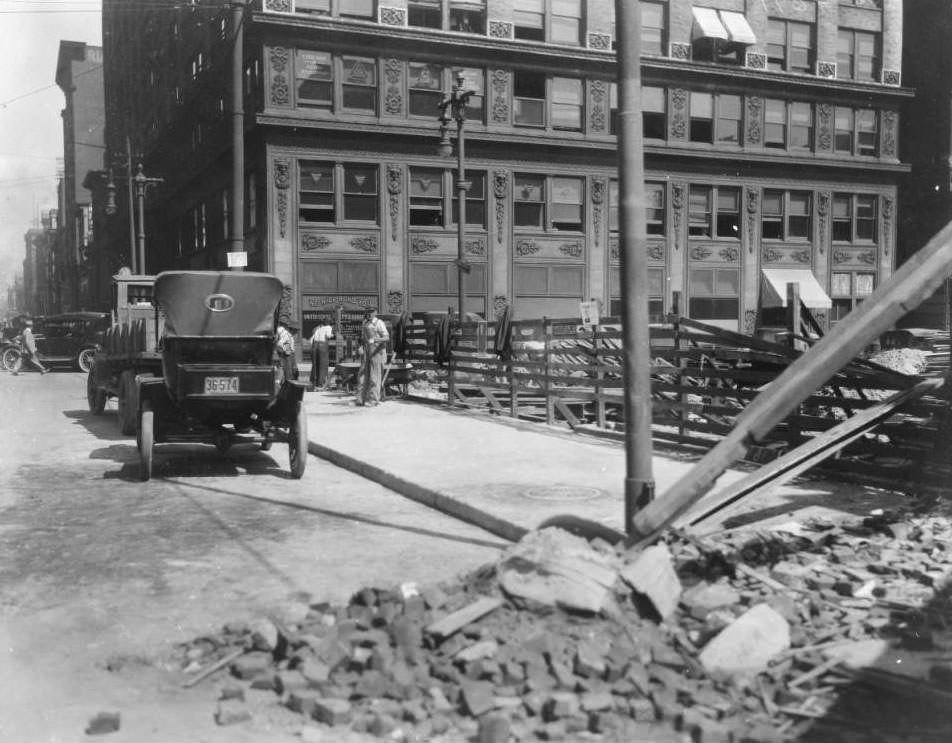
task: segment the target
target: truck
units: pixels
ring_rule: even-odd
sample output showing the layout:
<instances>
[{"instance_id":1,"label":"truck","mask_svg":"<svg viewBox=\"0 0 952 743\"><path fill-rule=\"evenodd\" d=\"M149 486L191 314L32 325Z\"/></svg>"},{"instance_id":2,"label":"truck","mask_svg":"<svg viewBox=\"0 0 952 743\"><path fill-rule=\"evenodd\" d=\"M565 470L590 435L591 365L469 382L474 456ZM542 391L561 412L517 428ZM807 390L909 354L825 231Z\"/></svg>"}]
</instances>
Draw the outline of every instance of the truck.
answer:
<instances>
[{"instance_id":1,"label":"truck","mask_svg":"<svg viewBox=\"0 0 952 743\"><path fill-rule=\"evenodd\" d=\"M158 345L163 330L164 318L153 302L154 276L133 274L125 268L113 277L114 303L110 327L105 331L102 343L96 350L87 378L87 400L90 413L101 416L109 399L116 398L119 425L121 434L130 436L135 434L139 403L137 381L138 375L161 376L161 355Z\"/></svg>"}]
</instances>

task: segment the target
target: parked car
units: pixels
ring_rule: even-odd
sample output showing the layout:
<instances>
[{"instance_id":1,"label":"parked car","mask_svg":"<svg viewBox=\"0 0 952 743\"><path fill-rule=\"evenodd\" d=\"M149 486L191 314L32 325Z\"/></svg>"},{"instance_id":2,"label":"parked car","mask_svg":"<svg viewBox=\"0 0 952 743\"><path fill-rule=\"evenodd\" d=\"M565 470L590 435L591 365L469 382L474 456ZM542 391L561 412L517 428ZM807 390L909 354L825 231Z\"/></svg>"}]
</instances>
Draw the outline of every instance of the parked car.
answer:
<instances>
[{"instance_id":1,"label":"parked car","mask_svg":"<svg viewBox=\"0 0 952 743\"><path fill-rule=\"evenodd\" d=\"M43 364L49 366L69 365L87 374L91 367L97 347L101 344L106 330L111 325L111 317L109 313L92 312L72 312L35 318L33 330L39 357ZM18 343L14 342L3 350L2 363L5 369L12 370L20 366L20 351Z\"/></svg>"}]
</instances>

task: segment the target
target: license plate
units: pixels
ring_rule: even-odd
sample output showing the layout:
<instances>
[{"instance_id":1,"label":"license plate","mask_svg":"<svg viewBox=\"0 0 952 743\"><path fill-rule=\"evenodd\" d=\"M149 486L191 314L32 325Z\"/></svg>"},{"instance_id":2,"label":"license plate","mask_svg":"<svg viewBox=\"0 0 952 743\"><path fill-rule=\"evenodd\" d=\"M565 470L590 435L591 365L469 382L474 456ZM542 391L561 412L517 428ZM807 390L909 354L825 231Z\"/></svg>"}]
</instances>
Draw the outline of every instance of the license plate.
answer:
<instances>
[{"instance_id":1,"label":"license plate","mask_svg":"<svg viewBox=\"0 0 952 743\"><path fill-rule=\"evenodd\" d=\"M206 377L204 381L204 394L235 394L239 393L239 377Z\"/></svg>"}]
</instances>

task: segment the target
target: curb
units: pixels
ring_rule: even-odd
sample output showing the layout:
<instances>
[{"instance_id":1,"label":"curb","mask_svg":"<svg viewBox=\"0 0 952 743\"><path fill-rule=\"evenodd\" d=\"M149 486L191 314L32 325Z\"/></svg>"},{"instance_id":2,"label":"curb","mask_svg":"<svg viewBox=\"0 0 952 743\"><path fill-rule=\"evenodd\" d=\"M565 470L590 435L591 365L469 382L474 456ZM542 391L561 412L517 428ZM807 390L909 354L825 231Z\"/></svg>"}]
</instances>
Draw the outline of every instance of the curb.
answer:
<instances>
[{"instance_id":1,"label":"curb","mask_svg":"<svg viewBox=\"0 0 952 743\"><path fill-rule=\"evenodd\" d=\"M390 489L410 499L461 520L514 543L519 541L529 530L460 501L406 480L393 474L317 442L309 441L308 448L309 453Z\"/></svg>"}]
</instances>

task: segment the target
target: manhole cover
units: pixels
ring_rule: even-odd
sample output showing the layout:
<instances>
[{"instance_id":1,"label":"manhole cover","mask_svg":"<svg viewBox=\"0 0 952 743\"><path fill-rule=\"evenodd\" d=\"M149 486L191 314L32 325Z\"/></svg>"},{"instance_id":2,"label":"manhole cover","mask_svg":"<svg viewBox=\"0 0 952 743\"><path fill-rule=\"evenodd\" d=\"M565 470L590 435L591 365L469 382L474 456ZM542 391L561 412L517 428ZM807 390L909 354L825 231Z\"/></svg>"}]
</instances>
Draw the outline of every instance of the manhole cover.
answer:
<instances>
[{"instance_id":1,"label":"manhole cover","mask_svg":"<svg viewBox=\"0 0 952 743\"><path fill-rule=\"evenodd\" d=\"M541 500L562 501L577 501L594 499L603 495L603 491L594 487L559 485L543 486L530 488L524 491L523 495L528 498Z\"/></svg>"}]
</instances>

